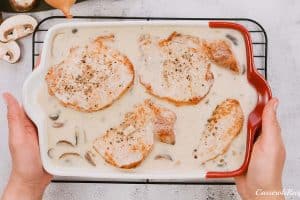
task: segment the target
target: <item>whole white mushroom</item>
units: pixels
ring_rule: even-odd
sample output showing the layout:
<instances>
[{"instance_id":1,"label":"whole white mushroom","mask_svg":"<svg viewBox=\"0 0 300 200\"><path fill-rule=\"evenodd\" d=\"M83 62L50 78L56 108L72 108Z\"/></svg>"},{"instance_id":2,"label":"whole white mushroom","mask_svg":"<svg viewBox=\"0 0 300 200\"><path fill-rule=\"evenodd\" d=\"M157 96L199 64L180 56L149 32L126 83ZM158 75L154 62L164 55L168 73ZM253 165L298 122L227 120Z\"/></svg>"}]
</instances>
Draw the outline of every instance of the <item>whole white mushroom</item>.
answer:
<instances>
[{"instance_id":1,"label":"whole white mushroom","mask_svg":"<svg viewBox=\"0 0 300 200\"><path fill-rule=\"evenodd\" d=\"M9 0L10 4L13 9L14 10L18 12L25 12L29 11L37 4L37 0Z\"/></svg>"}]
</instances>

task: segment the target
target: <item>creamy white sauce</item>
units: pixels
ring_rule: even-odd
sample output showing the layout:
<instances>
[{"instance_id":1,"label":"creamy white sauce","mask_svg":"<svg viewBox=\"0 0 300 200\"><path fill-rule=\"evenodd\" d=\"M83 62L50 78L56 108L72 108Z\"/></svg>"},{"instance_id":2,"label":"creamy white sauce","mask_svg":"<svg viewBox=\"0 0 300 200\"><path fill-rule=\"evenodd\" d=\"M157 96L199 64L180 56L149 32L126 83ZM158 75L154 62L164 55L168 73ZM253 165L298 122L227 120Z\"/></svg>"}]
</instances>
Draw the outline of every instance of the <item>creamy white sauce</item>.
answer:
<instances>
[{"instance_id":1,"label":"creamy white sauce","mask_svg":"<svg viewBox=\"0 0 300 200\"><path fill-rule=\"evenodd\" d=\"M214 65L211 68L215 78L213 86L206 98L201 101L198 105L177 107L167 102L157 99L146 93L144 88L138 83L138 74L143 72L138 70L141 68L140 54L137 41L140 35L144 33L148 33L164 38L168 36L174 31L185 34L194 35L206 40L225 39L229 41L225 36L229 34L235 37L238 42L237 46L232 44L233 51L241 67L246 65L246 56L245 47L242 35L237 31L222 29L208 29L207 27L183 26L135 26L126 27L115 27L81 28L74 34L71 28L67 28L59 31L52 42L51 57L48 62L49 67L62 61L68 54L71 47L84 45L93 40L97 36L113 33L117 37L113 46L128 56L134 66L136 75L135 81L133 87L120 99L104 110L92 113L82 113L62 106L55 97L48 95L46 81L40 89L39 101L45 112L45 116L60 111L60 116L57 122L64 122L64 126L60 128L52 128L53 121L47 117L47 131L49 142L49 147L54 149L52 153L54 156L52 162L63 169L67 167L80 167L103 172L118 172L119 170L105 163L99 154L96 168L92 166L83 159L78 159L66 161L57 158L64 152L78 152L84 157L85 152L91 148L93 140L111 127L118 125L123 119L125 113L131 111L134 105L141 103L145 98L150 98L157 104L170 109L176 113L177 119L175 126L176 140L176 145L170 145L155 141L153 150L140 166L129 171L138 173L139 172L161 173L166 172L183 173L196 172L200 170L205 170L209 171L216 170L221 171L234 170L240 167L244 160L246 146L247 126L247 118L249 114L253 109L257 101L257 96L256 92L248 82L246 75L235 75L230 71ZM206 122L217 105L227 98L234 98L239 101L243 110L245 117L244 125L241 132L234 140L225 155L220 156L214 160L202 165L192 155L192 151L197 147L200 136L205 127ZM56 143L60 140L68 140L75 143L75 128L79 129L81 133L85 131L86 135L86 144L82 133L78 147L68 147L63 145L57 146ZM173 158L173 162L166 160L154 160L154 157L159 154L168 154ZM223 166L218 162L224 158Z\"/></svg>"}]
</instances>

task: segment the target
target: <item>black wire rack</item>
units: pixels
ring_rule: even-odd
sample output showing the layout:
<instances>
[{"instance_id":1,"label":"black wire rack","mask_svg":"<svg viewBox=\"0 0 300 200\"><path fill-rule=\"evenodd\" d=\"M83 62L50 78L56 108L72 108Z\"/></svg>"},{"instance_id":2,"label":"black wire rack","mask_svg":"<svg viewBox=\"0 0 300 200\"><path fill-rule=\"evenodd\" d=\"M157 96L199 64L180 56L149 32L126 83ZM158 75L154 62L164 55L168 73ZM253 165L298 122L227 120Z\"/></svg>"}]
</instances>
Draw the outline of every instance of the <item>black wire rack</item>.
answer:
<instances>
[{"instance_id":1,"label":"black wire rack","mask_svg":"<svg viewBox=\"0 0 300 200\"><path fill-rule=\"evenodd\" d=\"M163 20L196 21L225 21L238 23L246 27L250 33L252 40L254 58L254 62L256 67L260 74L267 80L268 73L267 75L268 40L267 35L265 30L261 24L254 20L246 18L182 18L160 17L134 17L112 16L74 16L72 21L124 21L128 20L147 21ZM177 181L164 182L147 179L140 181L119 181L97 180L84 180L68 179L60 178L52 180L52 182L59 183L95 183L118 184L157 184L180 185L234 185L234 182L222 181L196 182ZM42 49L43 44L46 33L50 27L57 24L70 21L70 20L62 16L52 16L44 19L40 21L32 36L32 70L36 66L38 58Z\"/></svg>"}]
</instances>

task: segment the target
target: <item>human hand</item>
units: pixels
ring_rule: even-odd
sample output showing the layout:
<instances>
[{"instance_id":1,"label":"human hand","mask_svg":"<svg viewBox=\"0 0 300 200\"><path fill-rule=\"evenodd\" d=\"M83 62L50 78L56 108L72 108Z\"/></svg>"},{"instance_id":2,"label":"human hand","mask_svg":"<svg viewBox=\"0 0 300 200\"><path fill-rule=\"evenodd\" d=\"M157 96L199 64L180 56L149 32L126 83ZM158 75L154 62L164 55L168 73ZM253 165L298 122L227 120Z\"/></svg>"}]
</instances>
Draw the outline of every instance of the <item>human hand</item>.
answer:
<instances>
[{"instance_id":1,"label":"human hand","mask_svg":"<svg viewBox=\"0 0 300 200\"><path fill-rule=\"evenodd\" d=\"M50 175L43 169L40 157L38 140L36 128L33 124L27 117L24 111L15 98L10 93L5 93L3 96L8 108L7 116L9 129L9 147L12 159L12 169L7 187L6 188L2 197L2 200L22 199L23 200L34 200L41 199L46 186L50 183L52 176Z\"/></svg>"},{"instance_id":2,"label":"human hand","mask_svg":"<svg viewBox=\"0 0 300 200\"><path fill-rule=\"evenodd\" d=\"M278 104L278 100L274 98L268 102L264 109L262 117L262 132L255 143L253 149L250 162L248 167L248 171L243 175L235 178L237 189L242 198L245 200L251 199L252 200L270 199L274 200L279 199L284 199L284 195L258 195L264 192L282 192L282 183L281 179L285 160L285 149L281 135L281 130L276 116L276 112Z\"/></svg>"}]
</instances>

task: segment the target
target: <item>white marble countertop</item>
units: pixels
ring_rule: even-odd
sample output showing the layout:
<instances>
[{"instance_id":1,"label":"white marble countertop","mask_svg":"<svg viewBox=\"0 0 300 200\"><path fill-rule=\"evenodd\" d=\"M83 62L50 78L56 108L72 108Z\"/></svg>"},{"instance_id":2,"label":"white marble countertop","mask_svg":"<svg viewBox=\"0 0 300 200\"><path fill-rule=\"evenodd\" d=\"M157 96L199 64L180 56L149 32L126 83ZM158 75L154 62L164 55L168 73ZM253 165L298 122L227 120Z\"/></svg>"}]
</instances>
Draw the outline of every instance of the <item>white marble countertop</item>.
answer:
<instances>
[{"instance_id":1,"label":"white marble countertop","mask_svg":"<svg viewBox=\"0 0 300 200\"><path fill-rule=\"evenodd\" d=\"M283 180L285 188L300 192L300 150L299 146L300 136L298 129L300 130L300 58L299 54L300 40L300 0L256 0L246 1L228 0L224 1L220 0L143 0L91 0L77 5L72 10L74 15L106 15L139 16L186 17L242 17L255 19L265 27L269 37L269 81L274 95L280 99L279 114L284 139L287 151L287 157ZM50 184L43 199L98 199L132 199L201 199L239 199L234 186L211 186L147 185L83 184ZM0 93L10 91L20 99L21 95L22 84L31 70L31 37L20 40L22 51L22 59L18 64L10 65L0 61ZM6 109L1 98L0 103L0 133L1 137L0 144L0 194L4 188L10 171L11 164L7 142L7 134ZM39 19L52 15L58 15L58 11L50 11L46 12L31 14ZM286 199L297 199L297 197L289 197Z\"/></svg>"}]
</instances>

